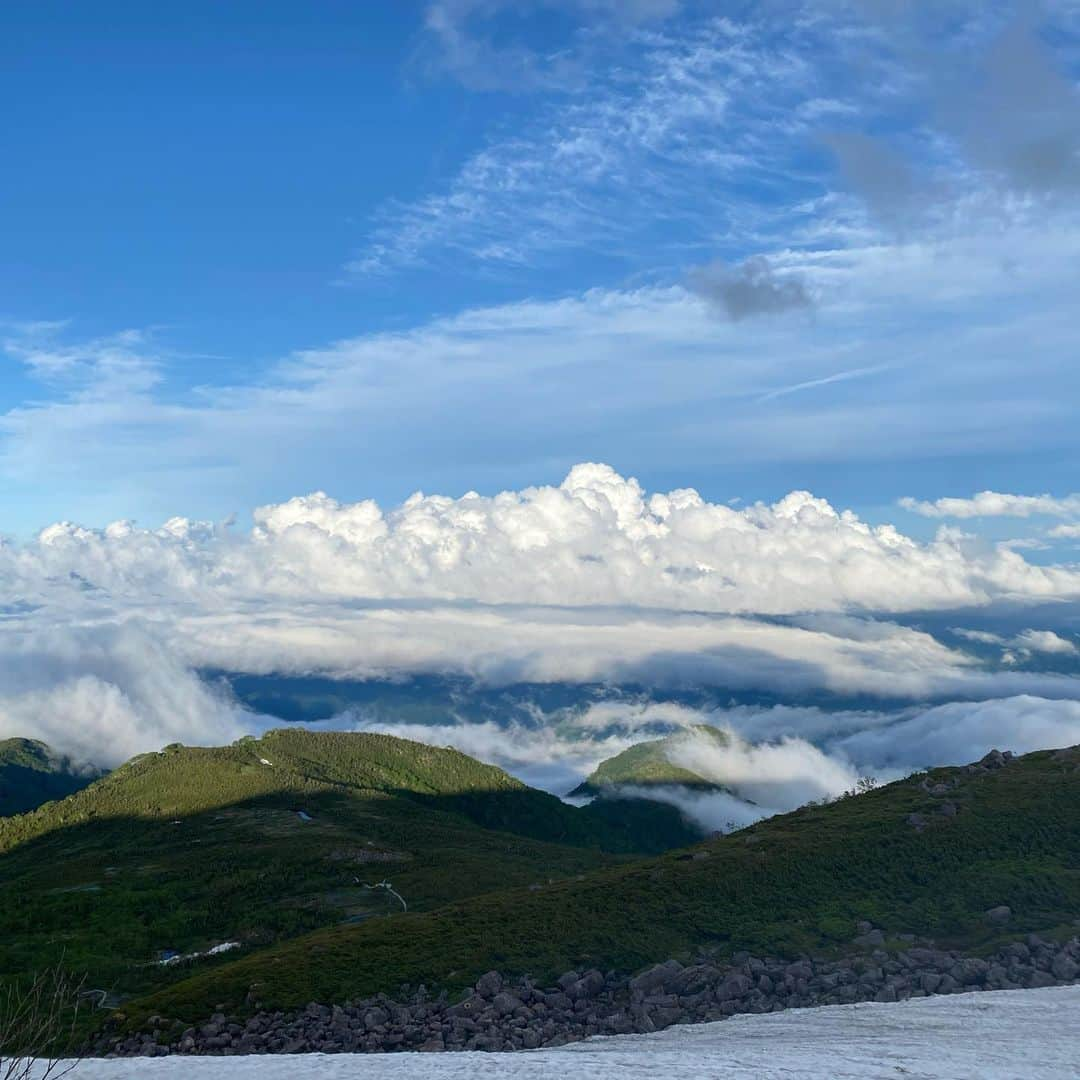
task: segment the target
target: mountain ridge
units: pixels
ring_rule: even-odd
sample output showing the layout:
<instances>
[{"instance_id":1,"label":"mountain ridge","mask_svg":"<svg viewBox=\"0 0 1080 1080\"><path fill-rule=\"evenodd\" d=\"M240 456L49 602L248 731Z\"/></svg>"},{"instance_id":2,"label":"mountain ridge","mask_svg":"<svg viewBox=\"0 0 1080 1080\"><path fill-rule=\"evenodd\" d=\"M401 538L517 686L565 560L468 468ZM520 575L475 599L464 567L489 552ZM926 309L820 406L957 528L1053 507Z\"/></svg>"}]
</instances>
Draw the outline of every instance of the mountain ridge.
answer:
<instances>
[{"instance_id":1,"label":"mountain ridge","mask_svg":"<svg viewBox=\"0 0 1080 1080\"><path fill-rule=\"evenodd\" d=\"M548 882L698 838L674 809L646 802L590 808L575 808L461 752L381 735L285 729L223 747L171 747L136 757L82 790L23 815L0 819L0 978L64 961L123 994L145 992L184 974L181 968L160 968L156 960L168 954L198 954L226 941L257 949L316 928L378 917L397 906L388 890L370 887L389 877L411 910L420 911L500 889Z\"/></svg>"},{"instance_id":2,"label":"mountain ridge","mask_svg":"<svg viewBox=\"0 0 1080 1080\"><path fill-rule=\"evenodd\" d=\"M1011 934L1071 924L1080 908L1080 748L1067 748L956 768L936 769L824 805L808 806L678 852L608 867L537 890L508 890L420 914L397 915L358 927L319 932L187 979L140 1004L141 1009L188 1019L204 1014L207 1002L223 1002L242 1012L250 987L269 1008L289 1008L310 1000L329 1002L409 984L464 989L489 968L545 979L572 968L629 971L706 946L723 955L743 950L794 957L849 940L858 920L871 920L889 935L916 934L954 947L983 948L1001 936L985 911L1008 905Z\"/></svg>"}]
</instances>

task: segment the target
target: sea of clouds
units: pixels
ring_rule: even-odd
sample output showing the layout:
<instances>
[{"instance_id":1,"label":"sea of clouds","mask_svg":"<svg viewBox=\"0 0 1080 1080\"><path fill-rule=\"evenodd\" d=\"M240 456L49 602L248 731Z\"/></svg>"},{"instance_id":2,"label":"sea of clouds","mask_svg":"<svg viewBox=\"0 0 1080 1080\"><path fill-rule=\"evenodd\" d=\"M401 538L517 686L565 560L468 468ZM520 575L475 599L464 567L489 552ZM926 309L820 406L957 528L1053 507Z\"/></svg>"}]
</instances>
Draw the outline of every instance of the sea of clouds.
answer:
<instances>
[{"instance_id":1,"label":"sea of clouds","mask_svg":"<svg viewBox=\"0 0 1080 1080\"><path fill-rule=\"evenodd\" d=\"M323 724L378 729L463 749L553 790L566 791L600 761L646 735L710 722L734 733L727 750L698 748L698 767L760 808L775 810L838 794L867 772L886 778L926 765L971 760L993 746L1022 751L1080 742L1080 650L1071 620L1080 591L1080 566L1037 564L1009 544L990 544L945 525L926 543L797 491L770 505L710 504L690 488L652 494L603 464L575 466L561 485L455 498L417 494L390 510L368 501L344 505L320 493L257 509L250 530L176 518L153 530L120 521L98 531L60 522L26 543L0 543L0 735L36 735L62 751L106 766L170 742L220 744L277 722L248 710L211 671L265 675L322 674L345 680L461 675L484 687L529 683L650 688L648 702L613 692L547 716L538 709L528 723L457 720L449 703L445 724L413 724L347 711ZM715 687L716 703L693 708L661 700L666 690ZM1013 613L1009 631L965 628L964 620L1002 605ZM766 693L786 705L737 705L740 696ZM695 815L713 822L740 808L717 805ZM948 632L920 628L917 613L930 613ZM1037 621L1049 604L1057 613L1053 630Z\"/></svg>"}]
</instances>

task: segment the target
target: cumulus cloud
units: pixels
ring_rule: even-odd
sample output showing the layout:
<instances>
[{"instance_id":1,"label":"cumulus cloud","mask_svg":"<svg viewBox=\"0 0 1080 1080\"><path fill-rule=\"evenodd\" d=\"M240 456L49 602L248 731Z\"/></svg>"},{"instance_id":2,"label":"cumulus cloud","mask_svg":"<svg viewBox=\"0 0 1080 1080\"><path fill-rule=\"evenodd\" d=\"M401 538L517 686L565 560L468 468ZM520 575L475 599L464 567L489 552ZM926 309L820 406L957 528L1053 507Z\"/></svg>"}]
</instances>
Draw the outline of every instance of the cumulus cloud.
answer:
<instances>
[{"instance_id":1,"label":"cumulus cloud","mask_svg":"<svg viewBox=\"0 0 1080 1080\"><path fill-rule=\"evenodd\" d=\"M982 644L995 645L1027 655L1035 653L1070 656L1080 654L1080 649L1075 642L1048 630L1025 629L1013 636L1005 636L991 632L958 628L954 628L952 632L958 636Z\"/></svg>"},{"instance_id":2,"label":"cumulus cloud","mask_svg":"<svg viewBox=\"0 0 1080 1080\"><path fill-rule=\"evenodd\" d=\"M1074 641L1064 638L1052 631L1027 629L1023 631L1012 640L1012 645L1018 648L1029 652L1064 655L1077 655L1080 651Z\"/></svg>"},{"instance_id":3,"label":"cumulus cloud","mask_svg":"<svg viewBox=\"0 0 1080 1080\"><path fill-rule=\"evenodd\" d=\"M947 533L925 544L802 492L743 508L709 502L691 488L652 494L606 465L573 467L562 484L484 495L417 495L387 509L370 500L344 504L320 492L256 509L250 531L174 518L155 530L120 521L98 531L60 522L27 543L0 543L0 651L11 670L0 682L5 730L39 735L63 749L84 752L101 742L113 759L175 739L212 742L230 738L255 722L192 672L210 669L261 674L315 672L352 679L457 673L491 686L522 682L636 684L670 690L699 686L725 687L729 692L907 701L1013 696L1076 697L1076 680L1066 673L999 670L886 613L1073 598L1080 592L1077 568L1033 565L1013 550L976 545ZM1028 630L1009 639L1008 646L1069 659L1070 641L1048 630ZM637 719L622 717L623 730L681 722L670 706L654 705ZM585 724L603 725L603 703Z\"/></svg>"},{"instance_id":4,"label":"cumulus cloud","mask_svg":"<svg viewBox=\"0 0 1080 1080\"><path fill-rule=\"evenodd\" d=\"M1031 496L996 492L988 490L980 492L969 498L957 497L946 497L931 501L921 501L911 497L903 497L898 503L905 509L925 517L938 518L1018 517L1025 518L1038 515L1068 517L1080 514L1080 494L1072 494L1061 497L1055 497L1047 494ZM1069 535L1066 533L1057 533L1053 535Z\"/></svg>"},{"instance_id":5,"label":"cumulus cloud","mask_svg":"<svg viewBox=\"0 0 1080 1080\"><path fill-rule=\"evenodd\" d=\"M692 271L687 280L692 290L715 306L730 319L735 321L754 316L778 314L794 310L811 308L813 301L801 277L780 271L764 256L753 256L734 268L718 262Z\"/></svg>"},{"instance_id":6,"label":"cumulus cloud","mask_svg":"<svg viewBox=\"0 0 1080 1080\"><path fill-rule=\"evenodd\" d=\"M154 531L120 522L98 531L63 523L44 529L32 544L0 547L0 572L34 590L76 574L87 584L137 605L148 590L183 601L216 599L206 610L221 611L241 600L304 602L389 599L569 607L621 606L719 613L795 613L801 611L900 611L981 605L1001 597L1065 599L1080 595L1080 571L1067 566L1035 565L1007 547L985 548L946 531L930 543L916 542L890 525L873 526L807 492L793 492L775 503L738 508L708 501L691 488L649 495L640 484L603 464L580 464L559 485L457 497L417 494L387 511L369 499L343 505L322 492L254 510L254 529L246 536L177 517Z\"/></svg>"}]
</instances>

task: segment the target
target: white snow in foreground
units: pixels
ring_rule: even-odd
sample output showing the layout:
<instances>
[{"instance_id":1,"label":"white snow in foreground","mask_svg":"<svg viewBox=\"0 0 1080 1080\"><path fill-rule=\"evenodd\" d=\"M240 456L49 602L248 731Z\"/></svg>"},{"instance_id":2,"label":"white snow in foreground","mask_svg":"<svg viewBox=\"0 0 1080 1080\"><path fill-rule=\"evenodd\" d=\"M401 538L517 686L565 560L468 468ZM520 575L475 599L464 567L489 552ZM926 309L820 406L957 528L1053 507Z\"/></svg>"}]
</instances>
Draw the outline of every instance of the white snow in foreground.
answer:
<instances>
[{"instance_id":1,"label":"white snow in foreground","mask_svg":"<svg viewBox=\"0 0 1080 1080\"><path fill-rule=\"evenodd\" d=\"M72 1074L73 1080L169 1080L180 1077L196 1080L345 1080L405 1080L489 1078L512 1080L606 1080L611 1077L714 1078L718 1080L844 1080L848 1078L914 1078L918 1080L1036 1080L1080 1077L1080 985L1047 989L975 993L886 1004L869 1003L740 1016L721 1023L675 1027L656 1034L600 1038L555 1049L509 1054L459 1053L442 1054L310 1055L210 1058L121 1059L85 1062Z\"/></svg>"}]
</instances>

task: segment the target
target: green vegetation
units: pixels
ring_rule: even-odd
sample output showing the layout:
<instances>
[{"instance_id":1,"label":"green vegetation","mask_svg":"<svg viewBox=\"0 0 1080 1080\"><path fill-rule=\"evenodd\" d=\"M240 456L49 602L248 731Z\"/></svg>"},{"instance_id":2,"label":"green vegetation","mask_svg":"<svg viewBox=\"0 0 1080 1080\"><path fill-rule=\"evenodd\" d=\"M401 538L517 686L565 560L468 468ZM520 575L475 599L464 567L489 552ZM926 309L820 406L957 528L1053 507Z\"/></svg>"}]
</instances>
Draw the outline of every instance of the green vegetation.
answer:
<instances>
[{"instance_id":1,"label":"green vegetation","mask_svg":"<svg viewBox=\"0 0 1080 1080\"><path fill-rule=\"evenodd\" d=\"M194 952L228 940L250 948L264 946L303 932L385 914L396 906L386 892L361 888L389 877L414 911L429 910L487 892L557 880L618 862L634 852L658 851L696 836L673 809L640 802L623 818L610 808L579 810L458 752L379 735L310 732L290 728L221 748L169 748L137 758L62 802L49 803L30 813L0 820L0 979L63 961L70 970L87 973L91 985L126 995L145 992L186 974L183 968L155 964L160 951Z\"/></svg>"},{"instance_id":2,"label":"green vegetation","mask_svg":"<svg viewBox=\"0 0 1080 1080\"><path fill-rule=\"evenodd\" d=\"M670 754L681 747L698 742L724 747L730 741L727 733L709 725L696 725L689 730L658 739L639 743L600 764L586 780L574 790L573 795L597 794L623 786L646 787L660 785L678 785L700 789L725 790L721 785L716 785L690 769L674 764Z\"/></svg>"},{"instance_id":3,"label":"green vegetation","mask_svg":"<svg viewBox=\"0 0 1080 1080\"><path fill-rule=\"evenodd\" d=\"M79 769L67 758L54 754L46 744L35 740L19 738L0 740L0 817L24 813L52 800L61 799L85 787L101 774L91 769Z\"/></svg>"},{"instance_id":4,"label":"green vegetation","mask_svg":"<svg viewBox=\"0 0 1080 1080\"><path fill-rule=\"evenodd\" d=\"M152 1012L194 1021L221 1004L242 1013L256 1001L270 1007L296 1007L312 999L328 1002L418 983L461 990L487 968L548 978L570 967L595 966L626 971L703 946L722 954L742 949L782 955L844 947L860 919L870 920L891 934L916 933L953 947L988 948L998 937L1070 924L1080 911L1080 749L1031 754L995 771L934 770L928 783L947 785L947 794L930 794L922 776L771 819L691 849L625 865L600 867L581 880L561 880L539 890L509 889L425 912L398 914L357 926L320 931L191 977L125 1011L133 1021ZM983 912L1004 903L1015 913L1006 931L989 924Z\"/></svg>"}]
</instances>

